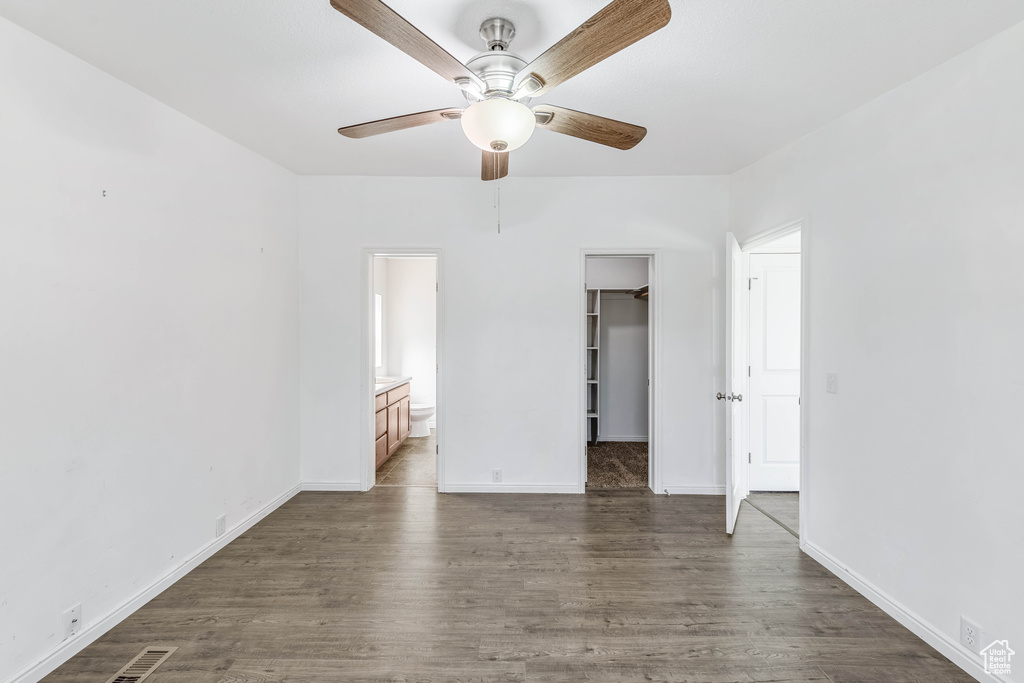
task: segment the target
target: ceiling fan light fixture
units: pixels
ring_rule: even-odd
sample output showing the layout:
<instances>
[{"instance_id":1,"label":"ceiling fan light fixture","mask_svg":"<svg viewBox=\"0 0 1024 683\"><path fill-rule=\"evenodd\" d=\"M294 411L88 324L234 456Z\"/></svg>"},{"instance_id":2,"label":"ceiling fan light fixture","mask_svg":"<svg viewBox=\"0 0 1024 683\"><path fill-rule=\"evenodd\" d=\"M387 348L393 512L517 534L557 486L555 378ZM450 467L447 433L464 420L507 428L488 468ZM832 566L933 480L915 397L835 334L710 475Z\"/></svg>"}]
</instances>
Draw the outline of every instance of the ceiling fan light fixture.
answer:
<instances>
[{"instance_id":1,"label":"ceiling fan light fixture","mask_svg":"<svg viewBox=\"0 0 1024 683\"><path fill-rule=\"evenodd\" d=\"M485 152L503 151L507 152L519 148L530 139L536 126L536 118L532 110L525 105L503 97L498 97L474 103L463 112L461 123L464 133L473 144Z\"/></svg>"}]
</instances>

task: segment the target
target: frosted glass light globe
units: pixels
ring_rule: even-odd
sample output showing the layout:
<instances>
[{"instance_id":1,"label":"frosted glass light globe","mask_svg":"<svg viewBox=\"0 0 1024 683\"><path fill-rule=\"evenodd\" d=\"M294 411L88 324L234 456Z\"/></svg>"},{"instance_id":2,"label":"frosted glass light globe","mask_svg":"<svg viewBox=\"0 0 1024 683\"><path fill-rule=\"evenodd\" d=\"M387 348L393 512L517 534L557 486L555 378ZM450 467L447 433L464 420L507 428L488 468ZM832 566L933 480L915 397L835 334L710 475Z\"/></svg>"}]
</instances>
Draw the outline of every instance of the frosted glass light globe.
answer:
<instances>
[{"instance_id":1,"label":"frosted glass light globe","mask_svg":"<svg viewBox=\"0 0 1024 683\"><path fill-rule=\"evenodd\" d=\"M462 113L461 122L464 133L471 142L482 150L490 152L505 152L514 150L526 143L530 138L536 126L536 119L533 111L523 104L504 98L495 98L474 103Z\"/></svg>"}]
</instances>

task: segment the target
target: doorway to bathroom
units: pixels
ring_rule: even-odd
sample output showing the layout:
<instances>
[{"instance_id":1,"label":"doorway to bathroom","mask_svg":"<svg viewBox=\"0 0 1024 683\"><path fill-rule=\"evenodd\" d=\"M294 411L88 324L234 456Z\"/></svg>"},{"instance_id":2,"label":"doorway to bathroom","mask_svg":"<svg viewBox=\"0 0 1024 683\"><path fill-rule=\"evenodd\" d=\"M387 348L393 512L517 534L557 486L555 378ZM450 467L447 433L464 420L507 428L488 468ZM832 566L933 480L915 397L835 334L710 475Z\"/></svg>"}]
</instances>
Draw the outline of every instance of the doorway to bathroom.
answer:
<instances>
[{"instance_id":1,"label":"doorway to bathroom","mask_svg":"<svg viewBox=\"0 0 1024 683\"><path fill-rule=\"evenodd\" d=\"M438 383L440 364L438 339L439 253L388 251L369 252L369 325L367 363L372 370L366 398L369 414L370 445L366 458L364 490L377 486L425 487L438 489L439 456Z\"/></svg>"},{"instance_id":2,"label":"doorway to bathroom","mask_svg":"<svg viewBox=\"0 0 1024 683\"><path fill-rule=\"evenodd\" d=\"M606 253L587 251L583 260L584 288L584 309L582 313L583 392L582 413L584 449L581 473L585 490L612 488L656 488L652 409L655 314L652 307L656 294L653 290L654 256L648 253Z\"/></svg>"}]
</instances>

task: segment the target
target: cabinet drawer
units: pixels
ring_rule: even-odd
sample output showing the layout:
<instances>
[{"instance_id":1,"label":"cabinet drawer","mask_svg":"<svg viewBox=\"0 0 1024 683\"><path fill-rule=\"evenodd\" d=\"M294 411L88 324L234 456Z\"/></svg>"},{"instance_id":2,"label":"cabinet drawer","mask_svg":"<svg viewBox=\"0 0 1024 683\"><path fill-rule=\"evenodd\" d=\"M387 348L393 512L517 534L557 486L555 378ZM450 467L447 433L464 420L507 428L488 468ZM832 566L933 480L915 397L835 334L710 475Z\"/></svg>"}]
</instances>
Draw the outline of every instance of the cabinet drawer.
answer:
<instances>
[{"instance_id":1,"label":"cabinet drawer","mask_svg":"<svg viewBox=\"0 0 1024 683\"><path fill-rule=\"evenodd\" d=\"M375 438L379 438L382 436L386 435L388 427L387 420L387 409L377 411L376 416L376 427Z\"/></svg>"},{"instance_id":2,"label":"cabinet drawer","mask_svg":"<svg viewBox=\"0 0 1024 683\"><path fill-rule=\"evenodd\" d=\"M404 398L410 395L410 384L407 383L388 392L387 393L387 405L391 405Z\"/></svg>"},{"instance_id":3,"label":"cabinet drawer","mask_svg":"<svg viewBox=\"0 0 1024 683\"><path fill-rule=\"evenodd\" d=\"M376 463L375 468L379 468L383 462L388 459L388 451L387 436L385 435L376 440L376 446L375 457Z\"/></svg>"},{"instance_id":4,"label":"cabinet drawer","mask_svg":"<svg viewBox=\"0 0 1024 683\"><path fill-rule=\"evenodd\" d=\"M387 393L385 392L375 397L375 410L378 411L385 409L388 403L387 398Z\"/></svg>"}]
</instances>

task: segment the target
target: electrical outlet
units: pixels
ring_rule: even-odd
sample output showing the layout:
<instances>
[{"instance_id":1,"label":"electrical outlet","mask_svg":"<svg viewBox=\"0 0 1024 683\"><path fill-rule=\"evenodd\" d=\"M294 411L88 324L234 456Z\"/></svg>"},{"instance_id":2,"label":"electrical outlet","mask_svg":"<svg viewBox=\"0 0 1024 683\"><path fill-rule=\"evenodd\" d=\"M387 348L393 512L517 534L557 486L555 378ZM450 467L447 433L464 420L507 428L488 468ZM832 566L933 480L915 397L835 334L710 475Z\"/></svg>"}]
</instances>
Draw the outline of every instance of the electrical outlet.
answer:
<instances>
[{"instance_id":1,"label":"electrical outlet","mask_svg":"<svg viewBox=\"0 0 1024 683\"><path fill-rule=\"evenodd\" d=\"M495 483L500 483L502 480L502 469L494 469L492 472L492 481Z\"/></svg>"},{"instance_id":2,"label":"electrical outlet","mask_svg":"<svg viewBox=\"0 0 1024 683\"><path fill-rule=\"evenodd\" d=\"M838 394L838 375L835 373L828 373L826 377L826 389L827 393Z\"/></svg>"},{"instance_id":3,"label":"electrical outlet","mask_svg":"<svg viewBox=\"0 0 1024 683\"><path fill-rule=\"evenodd\" d=\"M63 613L63 625L64 639L70 638L78 633L81 628L81 611L82 613L81 603L77 603Z\"/></svg>"},{"instance_id":4,"label":"electrical outlet","mask_svg":"<svg viewBox=\"0 0 1024 683\"><path fill-rule=\"evenodd\" d=\"M975 654L980 654L980 651L983 646L982 639L982 632L979 626L965 617L961 616L960 637L960 641L962 645Z\"/></svg>"},{"instance_id":5,"label":"electrical outlet","mask_svg":"<svg viewBox=\"0 0 1024 683\"><path fill-rule=\"evenodd\" d=\"M215 528L215 533L216 537L220 537L225 533L226 529L226 515L221 515L216 519Z\"/></svg>"}]
</instances>

